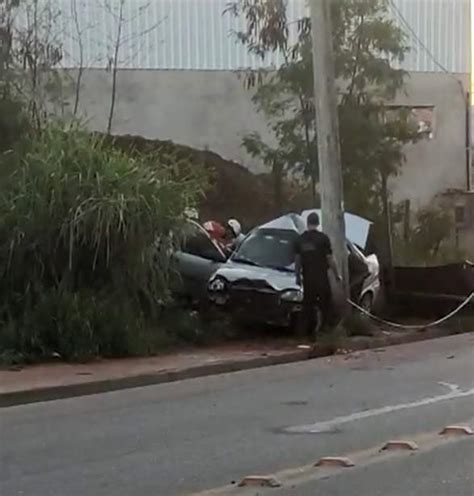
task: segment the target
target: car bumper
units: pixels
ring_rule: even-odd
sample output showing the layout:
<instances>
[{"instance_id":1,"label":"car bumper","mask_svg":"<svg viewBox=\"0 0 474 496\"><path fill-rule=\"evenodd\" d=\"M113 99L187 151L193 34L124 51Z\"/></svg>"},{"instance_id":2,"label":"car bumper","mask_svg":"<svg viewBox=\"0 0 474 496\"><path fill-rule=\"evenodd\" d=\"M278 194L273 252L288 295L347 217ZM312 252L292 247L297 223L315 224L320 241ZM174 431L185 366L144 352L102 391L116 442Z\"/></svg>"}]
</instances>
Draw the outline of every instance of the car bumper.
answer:
<instances>
[{"instance_id":1,"label":"car bumper","mask_svg":"<svg viewBox=\"0 0 474 496\"><path fill-rule=\"evenodd\" d=\"M298 302L285 301L280 298L279 294L255 291L232 291L224 295L210 295L210 299L212 303L226 311L244 320L251 322L285 326L290 325L294 316L302 311L302 303Z\"/></svg>"}]
</instances>

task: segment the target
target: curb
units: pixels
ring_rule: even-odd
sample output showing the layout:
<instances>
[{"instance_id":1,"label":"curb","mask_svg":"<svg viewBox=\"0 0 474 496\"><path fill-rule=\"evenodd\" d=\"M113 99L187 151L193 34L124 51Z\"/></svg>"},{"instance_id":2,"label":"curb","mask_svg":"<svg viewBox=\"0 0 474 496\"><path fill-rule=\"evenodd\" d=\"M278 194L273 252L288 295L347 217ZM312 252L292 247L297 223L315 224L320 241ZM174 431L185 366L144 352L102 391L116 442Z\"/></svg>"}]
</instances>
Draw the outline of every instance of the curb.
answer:
<instances>
[{"instance_id":1,"label":"curb","mask_svg":"<svg viewBox=\"0 0 474 496\"><path fill-rule=\"evenodd\" d=\"M372 339L374 341L366 348L363 347L358 350L365 349L381 348L385 346L393 346L441 338L455 335L451 330L440 328L420 330L406 335L397 336L395 335ZM455 333L458 334L469 334L467 333ZM354 348L353 351L359 351Z\"/></svg>"},{"instance_id":2,"label":"curb","mask_svg":"<svg viewBox=\"0 0 474 496\"><path fill-rule=\"evenodd\" d=\"M94 381L78 384L56 386L4 393L0 393L0 408L40 402L78 397L173 382L183 380L260 368L270 366L287 364L334 355L333 350L328 347L321 347L314 350L301 350L274 356L269 356L197 366L179 370L172 370L134 376ZM347 342L347 348L352 352L380 348L445 337L453 334L444 328L398 336L391 336L376 338L369 338L365 341Z\"/></svg>"},{"instance_id":3,"label":"curb","mask_svg":"<svg viewBox=\"0 0 474 496\"><path fill-rule=\"evenodd\" d=\"M192 367L180 370L163 371L159 372L134 376L94 381L79 384L65 385L9 392L0 394L0 408L32 403L84 396L173 382L182 380L260 368L268 366L287 364L306 360L310 358L308 351L296 351L274 356L269 356L231 362L225 362Z\"/></svg>"},{"instance_id":4,"label":"curb","mask_svg":"<svg viewBox=\"0 0 474 496\"><path fill-rule=\"evenodd\" d=\"M439 328L434 329L418 331L403 335L395 335L380 337L371 337L349 338L343 345L348 350L348 354L354 352L372 349L377 349L423 341L447 337L454 335L450 330ZM339 354L332 352L330 346L317 348L309 352L309 359L320 358ZM470 334L468 332L455 334Z\"/></svg>"}]
</instances>

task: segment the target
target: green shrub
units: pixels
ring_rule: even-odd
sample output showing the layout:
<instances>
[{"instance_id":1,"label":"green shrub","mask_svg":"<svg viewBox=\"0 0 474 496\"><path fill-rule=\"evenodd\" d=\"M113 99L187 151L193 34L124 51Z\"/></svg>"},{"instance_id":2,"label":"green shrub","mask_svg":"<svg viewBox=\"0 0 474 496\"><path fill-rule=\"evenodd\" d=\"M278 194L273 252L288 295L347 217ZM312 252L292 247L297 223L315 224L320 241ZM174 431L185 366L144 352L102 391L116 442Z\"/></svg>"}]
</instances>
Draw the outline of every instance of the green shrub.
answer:
<instances>
[{"instance_id":1,"label":"green shrub","mask_svg":"<svg viewBox=\"0 0 474 496\"><path fill-rule=\"evenodd\" d=\"M348 335L349 336L372 336L374 333L374 328L369 318L365 316L361 313L357 311L353 311L344 319L342 324Z\"/></svg>"},{"instance_id":2,"label":"green shrub","mask_svg":"<svg viewBox=\"0 0 474 496\"><path fill-rule=\"evenodd\" d=\"M421 209L416 213L414 226L402 236L402 225L394 230L394 242L395 264L412 266L414 265L425 266L459 262L464 260L466 254L455 246L453 239L454 227L454 221L448 211L433 207L426 207ZM394 220L401 220L401 215L399 211Z\"/></svg>"},{"instance_id":3,"label":"green shrub","mask_svg":"<svg viewBox=\"0 0 474 496\"><path fill-rule=\"evenodd\" d=\"M21 141L23 136L28 130L28 123L24 114L20 103L16 101L7 100L0 95L0 152L4 153L16 147Z\"/></svg>"},{"instance_id":4,"label":"green shrub","mask_svg":"<svg viewBox=\"0 0 474 496\"><path fill-rule=\"evenodd\" d=\"M170 281L173 274L170 255L181 235L186 207L194 203L201 190L201 183L192 174L184 175L182 166L178 176L168 156L166 164L160 164L160 157L129 156L78 129L66 131L56 126L50 126L32 140L20 156L11 154L9 165L13 171L2 184L0 194L0 248L2 313L0 317L3 327L0 331L0 350L43 357L55 352L68 359L80 359L93 356L116 356L147 353L158 346L163 337L149 330L159 325L162 308L170 299Z\"/></svg>"},{"instance_id":5,"label":"green shrub","mask_svg":"<svg viewBox=\"0 0 474 496\"><path fill-rule=\"evenodd\" d=\"M238 329L232 319L229 315L224 315L219 311L208 309L192 310L181 307L169 307L163 311L162 327L166 332L167 339L169 344L182 344L186 343L198 346L211 344L234 339L241 334L241 329Z\"/></svg>"}]
</instances>

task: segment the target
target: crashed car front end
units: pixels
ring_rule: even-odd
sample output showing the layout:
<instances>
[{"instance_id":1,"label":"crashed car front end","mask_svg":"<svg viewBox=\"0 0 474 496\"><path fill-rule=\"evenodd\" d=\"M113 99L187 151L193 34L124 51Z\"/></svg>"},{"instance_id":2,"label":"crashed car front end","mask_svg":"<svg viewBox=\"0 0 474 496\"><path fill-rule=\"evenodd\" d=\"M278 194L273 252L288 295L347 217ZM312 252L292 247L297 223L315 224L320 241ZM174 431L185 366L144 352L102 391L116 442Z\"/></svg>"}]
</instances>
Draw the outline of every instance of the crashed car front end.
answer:
<instances>
[{"instance_id":1,"label":"crashed car front end","mask_svg":"<svg viewBox=\"0 0 474 496\"><path fill-rule=\"evenodd\" d=\"M217 306L245 320L275 325L289 326L296 314L302 311L303 293L298 287L291 287L280 290L272 286L268 281L260 280L238 279L231 282L218 274L209 282L208 291L210 301Z\"/></svg>"},{"instance_id":2,"label":"crashed car front end","mask_svg":"<svg viewBox=\"0 0 474 496\"><path fill-rule=\"evenodd\" d=\"M233 314L237 314L249 321L286 326L291 326L297 322L303 306L303 291L296 283L294 260L294 245L299 236L306 228L305 217L312 211L307 211L302 215L288 214L257 228L249 234L227 263L223 264L211 278L208 284L208 297L213 304ZM353 300L370 310L377 299L380 287L379 264L376 255L365 256L357 247L366 245L371 223L366 220L346 213L348 237L348 251L350 270L350 281Z\"/></svg>"},{"instance_id":3,"label":"crashed car front end","mask_svg":"<svg viewBox=\"0 0 474 496\"><path fill-rule=\"evenodd\" d=\"M303 293L296 283L294 268L294 243L300 230L294 225L301 219L295 216L285 216L255 230L244 241L239 249L226 264L219 269L211 279L208 286L208 294L211 301L216 305L244 319L283 326L290 325L294 316L302 310Z\"/></svg>"}]
</instances>

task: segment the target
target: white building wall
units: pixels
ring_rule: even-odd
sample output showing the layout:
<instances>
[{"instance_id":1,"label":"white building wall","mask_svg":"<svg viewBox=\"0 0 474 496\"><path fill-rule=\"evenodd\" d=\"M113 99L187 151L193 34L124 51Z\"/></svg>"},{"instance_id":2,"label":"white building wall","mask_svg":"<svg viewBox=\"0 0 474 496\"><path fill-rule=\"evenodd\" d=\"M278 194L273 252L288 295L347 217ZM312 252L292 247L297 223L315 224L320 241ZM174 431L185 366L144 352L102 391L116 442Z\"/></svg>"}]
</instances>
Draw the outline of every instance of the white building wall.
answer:
<instances>
[{"instance_id":1,"label":"white building wall","mask_svg":"<svg viewBox=\"0 0 474 496\"><path fill-rule=\"evenodd\" d=\"M241 30L245 24L244 18L237 20L224 12L230 0L129 0L125 0L124 7L123 42L121 47L120 64L121 68L152 69L234 70L244 67L256 67L280 64L281 60L277 53L263 61L249 55L244 47L236 41L233 32ZM407 33L407 43L412 48L402 67L410 71L466 73L470 71L470 0L387 0L389 16ZM64 48L63 66L69 68L78 66L80 56L77 31L82 33L84 65L91 68L105 68L112 54L117 30L116 17L121 0L38 0L40 5L47 3L54 6L56 17L54 24L54 37ZM308 15L307 0L287 0L289 22L296 29L294 21ZM27 22L27 18L32 16L32 0L22 0L18 22ZM111 12L104 8L103 4L110 4ZM78 13L76 25L74 11Z\"/></svg>"},{"instance_id":2,"label":"white building wall","mask_svg":"<svg viewBox=\"0 0 474 496\"><path fill-rule=\"evenodd\" d=\"M263 172L262 165L247 155L241 145L243 136L254 131L260 132L265 140L271 139L263 116L255 111L249 91L244 88L241 81L230 71L162 70L121 70L118 77L117 103L112 133L117 134L134 134L153 139L167 139L201 149L207 148L220 154L225 158L237 161L255 172ZM459 80L450 75L435 73L412 73L408 81L406 95L400 95L394 103L409 106L433 106L435 110L435 125L433 138L406 147L407 160L402 169L402 174L393 181L394 201L411 200L414 209L430 202L436 194L447 189L466 189L465 124L465 102ZM111 85L110 74L102 70L88 70L84 77L81 106L88 118L88 125L93 129L102 131L106 129L108 108L110 104ZM460 81L467 79L460 76Z\"/></svg>"}]
</instances>

